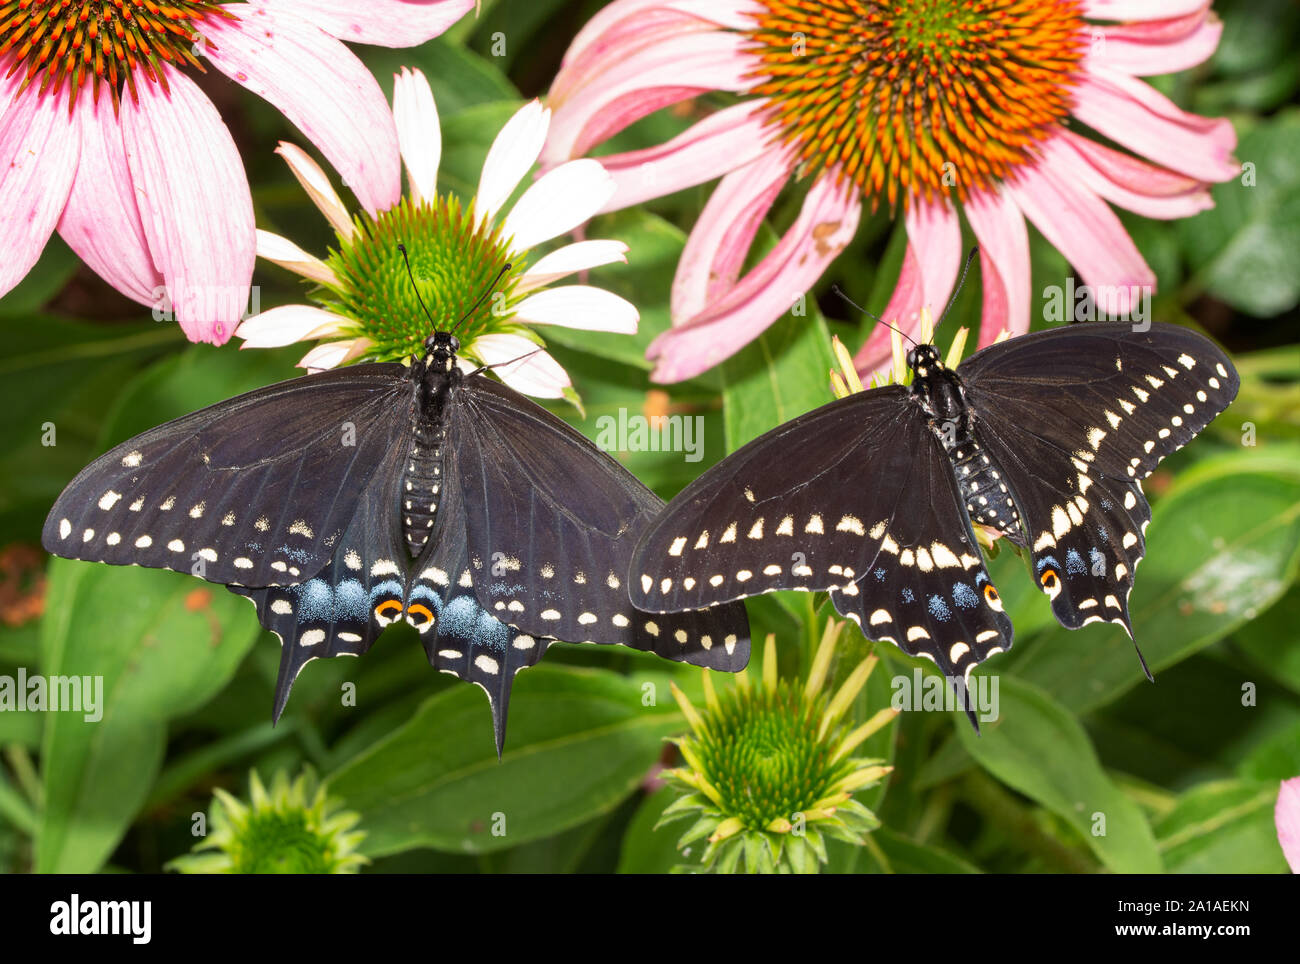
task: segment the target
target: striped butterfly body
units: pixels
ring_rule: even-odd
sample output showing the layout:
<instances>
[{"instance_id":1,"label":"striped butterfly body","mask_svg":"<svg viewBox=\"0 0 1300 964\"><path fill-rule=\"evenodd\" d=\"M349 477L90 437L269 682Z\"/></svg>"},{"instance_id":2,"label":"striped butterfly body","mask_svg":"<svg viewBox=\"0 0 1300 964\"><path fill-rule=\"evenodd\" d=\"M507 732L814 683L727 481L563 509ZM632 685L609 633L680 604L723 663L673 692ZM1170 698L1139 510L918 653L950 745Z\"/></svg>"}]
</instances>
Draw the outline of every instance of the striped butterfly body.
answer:
<instances>
[{"instance_id":1,"label":"striped butterfly body","mask_svg":"<svg viewBox=\"0 0 1300 964\"><path fill-rule=\"evenodd\" d=\"M561 420L499 382L457 367L455 336L439 332L426 342L427 355L408 364L363 364L286 381L184 416L125 442L90 464L65 489L47 517L42 542L51 553L69 558L189 571L253 601L261 624L281 638L282 650L273 714L278 720L297 674L311 659L366 653L384 627L401 619L415 627L433 667L481 686L489 695L498 750L502 745L511 685L516 672L537 662L553 640L623 645L711 668L737 672L749 660L748 624L742 604L663 616L638 612L630 603L624 581L636 541L664 504L622 467Z\"/></svg>"},{"instance_id":2,"label":"striped butterfly body","mask_svg":"<svg viewBox=\"0 0 1300 964\"><path fill-rule=\"evenodd\" d=\"M1017 338L982 350L951 371L931 344L918 346L907 357L914 376L911 387L889 386L849 396L790 421L738 450L684 489L639 541L629 587L634 605L659 613L688 610L776 590L829 591L835 607L868 635L934 661L948 678L965 682L974 666L1012 646L1013 630L982 560L972 522L992 528L1027 551L1032 576L1063 626L1073 629L1101 620L1119 623L1132 635L1128 601L1151 513L1140 484L1164 457L1182 447L1233 400L1239 379L1224 353L1198 333L1163 324L1138 333L1125 323L1089 323Z\"/></svg>"}]
</instances>

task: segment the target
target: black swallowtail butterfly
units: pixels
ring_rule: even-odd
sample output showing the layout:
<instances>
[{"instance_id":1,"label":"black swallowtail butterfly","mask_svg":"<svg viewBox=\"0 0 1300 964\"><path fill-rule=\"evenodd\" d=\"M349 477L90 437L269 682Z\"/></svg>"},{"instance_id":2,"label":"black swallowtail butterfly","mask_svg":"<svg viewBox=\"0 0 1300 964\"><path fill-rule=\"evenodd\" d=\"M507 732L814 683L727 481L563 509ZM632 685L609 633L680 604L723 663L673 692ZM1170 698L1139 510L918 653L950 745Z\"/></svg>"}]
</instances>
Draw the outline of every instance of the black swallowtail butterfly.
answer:
<instances>
[{"instance_id":1,"label":"black swallowtail butterfly","mask_svg":"<svg viewBox=\"0 0 1300 964\"><path fill-rule=\"evenodd\" d=\"M739 671L749 660L748 624L743 604L666 616L639 613L623 584L636 540L664 504L620 465L567 424L496 380L457 368L455 335L441 331L426 340L427 355L408 364L368 363L284 381L181 417L119 445L86 467L61 494L45 522L42 540L47 551L63 557L193 572L253 601L261 624L281 638L282 650L273 714L278 720L297 674L310 659L365 653L385 626L402 618L416 628L433 667L482 686L490 700L499 753L514 673L537 662L553 640L619 644L718 670Z\"/></svg>"},{"instance_id":2,"label":"black swallowtail butterfly","mask_svg":"<svg viewBox=\"0 0 1300 964\"><path fill-rule=\"evenodd\" d=\"M984 565L971 522L990 527L1030 552L1032 573L1062 626L1073 629L1099 620L1120 623L1132 637L1128 601L1151 513L1140 484L1163 458L1186 444L1234 399L1240 380L1225 354L1200 334L1163 324L1140 333L1127 323L1086 323L1017 338L980 350L953 371L944 366L934 345L918 345L907 354L914 382L857 393L796 418L737 450L682 491L640 539L628 583L633 604L659 613L696 609L775 590L829 591L835 607L871 637L933 660L947 678L965 681L976 664L1012 646L1012 627Z\"/></svg>"}]
</instances>

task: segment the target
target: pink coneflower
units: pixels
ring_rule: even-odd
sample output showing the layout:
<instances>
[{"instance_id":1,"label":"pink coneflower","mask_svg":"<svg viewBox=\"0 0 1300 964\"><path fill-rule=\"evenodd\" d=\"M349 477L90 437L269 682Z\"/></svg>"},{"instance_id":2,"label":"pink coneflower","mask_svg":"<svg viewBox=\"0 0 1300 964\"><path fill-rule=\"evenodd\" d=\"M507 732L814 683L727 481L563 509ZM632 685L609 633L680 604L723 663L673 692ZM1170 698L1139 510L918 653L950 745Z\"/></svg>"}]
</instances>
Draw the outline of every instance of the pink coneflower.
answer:
<instances>
[{"instance_id":1,"label":"pink coneflower","mask_svg":"<svg viewBox=\"0 0 1300 964\"><path fill-rule=\"evenodd\" d=\"M314 282L313 304L275 307L245 321L236 332L247 349L319 341L298 363L309 370L327 369L356 359L401 360L420 354L431 327L426 307L440 328L456 326L462 366L467 370L486 365L517 390L541 398L576 398L566 371L542 347L533 326L557 325L577 329L633 334L640 320L635 306L606 290L586 284L554 284L577 273L625 259L627 246L615 240L588 240L564 244L540 256L536 249L570 232L593 216L614 192L614 182L597 161L586 159L563 163L526 188L514 204L507 203L537 161L551 119L537 100L522 107L499 132L487 154L476 195L465 201L437 189L442 140L435 101L423 73L404 69L395 81L392 113L409 182L408 194L370 214L352 217L318 165L293 145L281 144L279 151L335 231L338 245L321 260L280 235L258 231L258 254ZM401 247L406 248L420 295L412 289Z\"/></svg>"},{"instance_id":2,"label":"pink coneflower","mask_svg":"<svg viewBox=\"0 0 1300 964\"><path fill-rule=\"evenodd\" d=\"M1275 808L1275 822L1279 844L1288 863L1294 873L1300 873L1300 776L1281 782Z\"/></svg>"},{"instance_id":3,"label":"pink coneflower","mask_svg":"<svg viewBox=\"0 0 1300 964\"><path fill-rule=\"evenodd\" d=\"M382 92L369 72L341 40L404 47L440 34L474 5L474 0L258 0L254 3L220 4L199 0L0 0L0 227L0 296L30 271L55 228L82 260L119 291L142 304L171 309L190 340L223 343L229 338L248 301L255 246L252 200L239 154L215 107L188 75L209 65L266 99L299 128L341 172L367 211L391 204L401 192L398 141Z\"/></svg>"},{"instance_id":4,"label":"pink coneflower","mask_svg":"<svg viewBox=\"0 0 1300 964\"><path fill-rule=\"evenodd\" d=\"M1030 266L1026 217L1067 257L1114 314L1129 312L1131 288L1150 290L1155 278L1108 202L1157 219L1189 216L1211 205L1207 185L1234 176L1232 125L1187 114L1137 77L1186 69L1208 58L1222 29L1204 0L617 0L590 20L570 48L550 95L557 114L543 159L550 164L585 154L633 122L662 107L715 90L743 95L665 145L601 158L619 185L609 211L721 177L690 236L672 288L673 327L650 346L657 381L671 382L693 376L734 353L792 307L853 237L863 207L902 210L909 240L902 272L884 316L914 334L922 305L941 309L953 288L963 253L959 213L964 213L981 249L984 302L979 344L988 345L1004 327L1019 335L1030 326ZM812 179L801 213L774 249L740 276L757 229L785 184L803 177ZM861 370L873 370L889 358L888 330L879 325L856 356ZM1133 153L1117 150L1079 133L1083 125Z\"/></svg>"}]
</instances>

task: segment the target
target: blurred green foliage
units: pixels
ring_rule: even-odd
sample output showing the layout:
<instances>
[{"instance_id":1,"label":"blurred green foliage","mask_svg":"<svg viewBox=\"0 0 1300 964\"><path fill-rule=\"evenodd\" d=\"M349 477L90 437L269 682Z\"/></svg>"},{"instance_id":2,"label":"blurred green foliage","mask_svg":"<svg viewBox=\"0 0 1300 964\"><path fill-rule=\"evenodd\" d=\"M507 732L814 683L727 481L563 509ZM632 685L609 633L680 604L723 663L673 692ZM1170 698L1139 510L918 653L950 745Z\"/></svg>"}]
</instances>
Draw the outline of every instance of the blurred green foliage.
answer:
<instances>
[{"instance_id":1,"label":"blurred green foliage","mask_svg":"<svg viewBox=\"0 0 1300 964\"><path fill-rule=\"evenodd\" d=\"M841 872L1115 871L1268 872L1286 869L1271 824L1277 780L1300 773L1300 313L1300 60L1300 11L1287 0L1219 0L1224 42L1209 64L1155 83L1187 108L1232 117L1253 182L1217 185L1214 210L1179 223L1123 218L1160 278L1154 317L1205 328L1233 350L1244 380L1239 400L1201 439L1169 461L1148 485L1155 513L1132 605L1137 638L1159 681L1146 684L1123 630L1105 623L1072 633L1059 629L1015 552L1001 551L991 567L1018 630L1014 651L981 669L1000 675L1001 717L976 738L958 713L904 713L875 752L897 769L865 802L885 821L870 850L832 844L831 868ZM497 762L483 694L429 671L412 630L393 626L364 659L311 664L278 726L268 720L279 647L233 595L178 574L39 560L5 577L44 605L44 616L0 622L0 672L103 674L107 696L103 721L88 724L75 714L0 713L0 868L12 871L154 870L191 847L191 815L206 809L214 785L240 792L248 770L317 768L332 794L361 815L369 871L664 871L681 862L674 828L652 829L672 796L649 779L670 735L684 728L667 682L699 694L699 671L622 650L559 645L516 682L505 756ZM193 345L108 289L55 240L29 277L0 303L0 409L6 445L0 456L0 545L6 553L37 543L44 514L64 484L97 452L151 425L290 374L300 351L249 352ZM829 333L857 345L869 329L824 295L833 280L868 308L883 307L902 261L902 229L883 212L869 217L799 317L789 316L719 369L666 391L673 409L705 418L705 460L687 464L678 453L631 453L627 466L667 498L735 446L829 399ZM600 3L577 0L499 1L419 50L360 49L387 91L397 66L420 66L434 88L444 128L443 189L471 194L488 144L522 99L542 93L569 39ZM644 322L636 338L549 330L545 335L580 390L587 410L554 409L592 435L599 415L646 409L650 385L643 349L668 323L668 293L686 233L708 195L700 188L598 220L589 233L628 241L631 263L596 271L594 280L637 303ZM227 85L220 93L250 172L259 224L321 252L331 235L272 150L277 139L304 140L264 103ZM829 611L817 598L775 596L752 601L754 636L778 632L784 659L806 659ZM861 721L889 700L887 677L921 664L881 645L884 666L852 712ZM658 142L691 123L681 112L661 112L616 139L619 150ZM1031 227L1035 293L1061 281L1069 266ZM301 289L288 273L259 264L262 308L301 300ZM940 337L978 323L981 296L974 274ZM794 216L790 201L772 215L776 232ZM46 422L57 426L57 446L40 444ZM850 667L866 646L859 638L841 660ZM491 51L496 31L508 38L502 57ZM863 466L863 485L890 485Z\"/></svg>"}]
</instances>

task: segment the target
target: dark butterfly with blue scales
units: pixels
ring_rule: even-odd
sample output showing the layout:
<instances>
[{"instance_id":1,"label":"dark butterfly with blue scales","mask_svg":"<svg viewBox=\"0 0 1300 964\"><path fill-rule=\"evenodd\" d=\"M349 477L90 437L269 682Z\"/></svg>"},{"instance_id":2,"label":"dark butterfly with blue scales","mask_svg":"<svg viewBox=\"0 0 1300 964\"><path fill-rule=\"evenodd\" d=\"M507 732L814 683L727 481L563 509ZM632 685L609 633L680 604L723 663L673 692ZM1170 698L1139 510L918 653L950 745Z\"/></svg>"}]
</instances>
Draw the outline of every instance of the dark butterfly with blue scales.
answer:
<instances>
[{"instance_id":1,"label":"dark butterfly with blue scales","mask_svg":"<svg viewBox=\"0 0 1300 964\"><path fill-rule=\"evenodd\" d=\"M748 622L742 604L664 616L638 612L628 601L625 579L635 542L664 504L620 465L565 422L482 372L464 374L457 365L458 340L441 331L427 340L425 356L402 363L367 363L293 379L234 398L167 423L121 444L90 464L65 489L48 515L42 538L47 551L69 558L189 571L254 601L261 624L281 637L282 651L273 712L278 720L297 674L311 659L366 653L385 626L401 619L415 627L433 667L479 685L488 693L500 753L514 674L536 663L554 640L622 645L710 668L738 672L749 660Z\"/></svg>"},{"instance_id":2,"label":"dark butterfly with blue scales","mask_svg":"<svg viewBox=\"0 0 1300 964\"><path fill-rule=\"evenodd\" d=\"M1205 337L1183 328L1154 324L1140 332L1127 323L1087 323L1021 337L988 347L950 371L932 344L918 345L907 354L913 384L882 387L840 399L784 424L733 453L682 491L642 537L628 582L634 606L656 612L688 610L776 590L828 591L836 608L870 636L932 660L948 678L965 682L974 666L1012 646L1013 630L984 564L971 523L983 524L1028 550L1032 574L1060 623L1071 630L1099 620L1119 623L1132 635L1128 601L1151 513L1140 485L1161 460L1187 443L1234 399L1240 380L1225 354Z\"/></svg>"}]
</instances>

